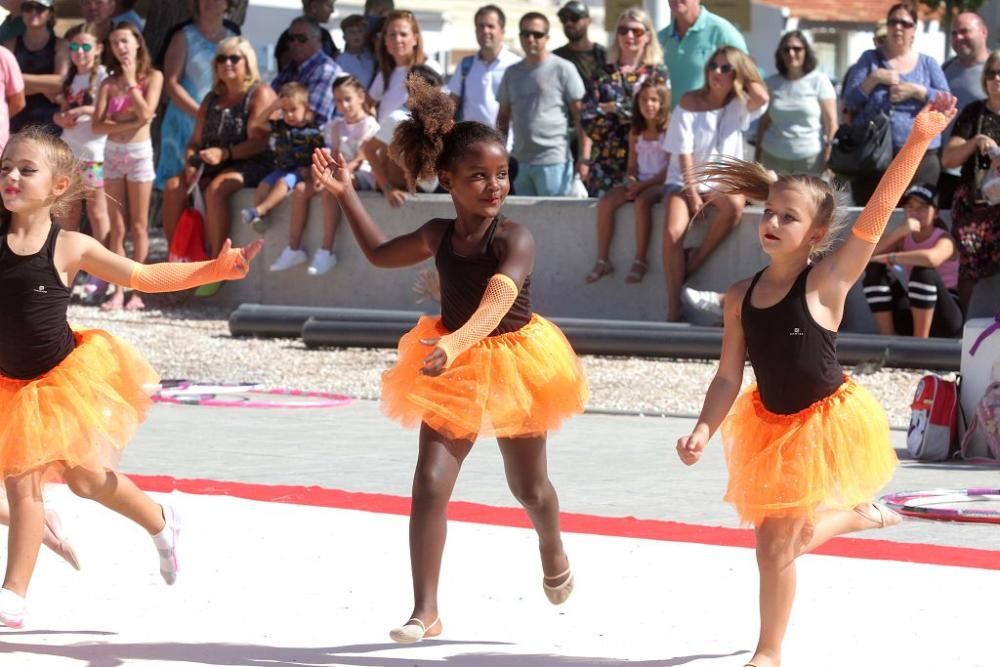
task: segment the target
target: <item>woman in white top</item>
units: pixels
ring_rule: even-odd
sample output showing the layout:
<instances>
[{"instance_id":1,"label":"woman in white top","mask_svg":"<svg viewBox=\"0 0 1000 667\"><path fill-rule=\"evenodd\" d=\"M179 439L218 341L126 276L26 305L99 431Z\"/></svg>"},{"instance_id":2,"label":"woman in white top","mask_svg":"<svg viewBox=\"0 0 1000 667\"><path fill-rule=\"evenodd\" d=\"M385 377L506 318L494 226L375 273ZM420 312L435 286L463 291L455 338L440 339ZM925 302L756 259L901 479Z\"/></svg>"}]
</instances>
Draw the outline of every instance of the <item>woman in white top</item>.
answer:
<instances>
[{"instance_id":1,"label":"woman in white top","mask_svg":"<svg viewBox=\"0 0 1000 667\"><path fill-rule=\"evenodd\" d=\"M828 77L816 69L817 63L815 55L809 43L799 30L784 34L774 55L778 74L768 78L766 82L770 97L769 109L758 125L755 159L779 174L789 172L819 175L825 170L832 139L837 129L836 93Z\"/></svg>"},{"instance_id":2,"label":"woman in white top","mask_svg":"<svg viewBox=\"0 0 1000 667\"><path fill-rule=\"evenodd\" d=\"M443 74L439 64L426 58L420 27L411 11L399 10L389 13L385 18L377 47L378 68L368 92L370 106L377 109L376 118L380 124L384 123L392 112L404 107L407 101L406 78L411 67L422 64L430 67L439 74Z\"/></svg>"},{"instance_id":3,"label":"woman in white top","mask_svg":"<svg viewBox=\"0 0 1000 667\"><path fill-rule=\"evenodd\" d=\"M734 46L721 46L713 53L705 66L705 86L683 95L673 113L666 139L667 150L672 154L666 181L666 210L663 243L663 260L668 292L668 321L681 321L681 287L686 276L696 271L740 220L745 202L740 196L710 196L710 184L693 180L691 171L706 162L721 157L743 158L744 135L751 122L763 114L770 98L752 59ZM703 243L686 258L683 246L684 237L693 219L706 205L716 209Z\"/></svg>"}]
</instances>

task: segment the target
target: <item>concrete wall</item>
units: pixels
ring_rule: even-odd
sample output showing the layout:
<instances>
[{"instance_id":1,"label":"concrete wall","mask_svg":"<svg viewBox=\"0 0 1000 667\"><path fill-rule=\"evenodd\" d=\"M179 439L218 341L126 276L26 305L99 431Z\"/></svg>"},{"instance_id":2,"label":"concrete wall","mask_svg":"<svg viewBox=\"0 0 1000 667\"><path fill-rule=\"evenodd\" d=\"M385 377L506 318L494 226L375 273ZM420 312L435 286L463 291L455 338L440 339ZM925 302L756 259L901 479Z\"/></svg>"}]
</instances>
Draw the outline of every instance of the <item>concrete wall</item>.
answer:
<instances>
[{"instance_id":1,"label":"concrete wall","mask_svg":"<svg viewBox=\"0 0 1000 667\"><path fill-rule=\"evenodd\" d=\"M618 228L611 256L616 272L589 286L583 279L593 266L596 251L595 200L583 200L511 197L504 206L505 215L530 227L536 240L537 256L532 282L535 305L539 312L553 316L648 320L664 320L666 313L665 279L660 259L662 207L655 208L649 270L644 281L636 286L623 283L635 249L631 206L618 211ZM234 304L249 302L272 304L408 309L420 308L411 289L420 271L433 266L432 259L417 267L392 270L374 268L364 259L345 222L338 232L335 248L339 263L328 275L309 277L303 265L278 274L267 269L287 244L288 201L272 212L264 250L245 280L228 284L213 298L217 303ZM766 265L757 237L760 208L747 208L743 222L690 281L693 287L720 291ZM433 217L454 217L454 210L448 195L424 195L415 197L401 209L391 210L380 196L364 192L364 204L390 237L412 230ZM314 200L303 246L311 253L318 245L322 231L320 204ZM258 236L241 222L233 222L232 233L235 245L244 245ZM239 208L250 205L252 192L245 189L232 198L233 221ZM696 244L707 223L697 222L689 237Z\"/></svg>"}]
</instances>

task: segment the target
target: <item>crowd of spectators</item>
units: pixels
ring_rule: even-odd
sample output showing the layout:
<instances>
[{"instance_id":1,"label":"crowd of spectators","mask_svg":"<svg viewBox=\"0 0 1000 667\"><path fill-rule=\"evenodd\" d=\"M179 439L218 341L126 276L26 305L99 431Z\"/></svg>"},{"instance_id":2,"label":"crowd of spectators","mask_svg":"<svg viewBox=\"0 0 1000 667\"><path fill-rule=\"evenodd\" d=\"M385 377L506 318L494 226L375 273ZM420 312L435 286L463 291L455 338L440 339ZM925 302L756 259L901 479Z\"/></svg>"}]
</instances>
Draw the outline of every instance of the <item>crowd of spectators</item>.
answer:
<instances>
[{"instance_id":1,"label":"crowd of spectators","mask_svg":"<svg viewBox=\"0 0 1000 667\"><path fill-rule=\"evenodd\" d=\"M682 304L717 311L720 298L684 288L687 281L741 220L746 200L713 195L711 185L691 178L698 166L719 158L753 158L776 172L805 172L827 177L839 127L885 122L894 154L905 144L915 114L940 91L955 94L962 110L952 127L925 154L904 205L908 222L876 255L865 289L881 331L900 331L885 310L910 311L911 331L954 334L954 310L939 322L918 311L933 302L966 307L974 284L1000 270L1000 202L985 196L981 184L1000 163L1000 52L988 52L986 22L971 11L953 17L950 43L956 55L942 64L913 48L919 17L913 5L896 3L875 30L874 44L843 74L839 88L820 69L808 35L796 29L777 38L772 75L761 78L770 63L754 63L740 30L695 0L668 0L672 22L658 33L641 7L629 7L616 16L607 46L590 39L591 15L586 2L569 0L556 13L567 42L550 51L551 26L545 14L531 11L516 19L520 55L506 45L507 16L497 4L480 7L473 20L478 51L456 61L447 79L443 65L428 57L418 17L386 0L367 0L365 12L340 19L339 35L329 30L334 0L302 0L302 13L276 38L276 78L262 81L256 51L227 17L231 0L190 0L193 18L169 32L162 54L149 54L142 39L143 20L129 0L80 0L83 24L57 37L53 0L0 0L10 14L0 27L0 145L19 128L37 123L63 134L85 167L96 195L87 200L87 219L94 236L121 253L128 232L138 261L145 260L148 201L153 188L162 192L162 223L170 239L194 184L204 194L206 251L214 256L229 235L232 221L264 231L279 203L290 197L289 243L271 269L280 272L308 262L309 275L324 275L336 265L335 242L340 213L335 200L316 191L308 173L311 148L326 145L344 154L359 189L379 190L392 207L404 206L410 192L441 192L437 178L408 184L390 152L395 126L409 115L406 80L415 75L447 91L455 103L456 119L495 125L508 140L514 196L596 197L597 258L585 281L590 284L613 274L610 249L617 211L630 202L635 213L635 254L624 281L640 283L648 272L653 207L664 202L662 259L670 320L681 319ZM301 242L311 199L322 198L324 235L311 260ZM849 189L856 205L866 204L882 171L851 174ZM230 197L243 187L256 188L252 206L230 217ZM707 231L697 248L685 248L686 233L702 217ZM914 297L913 286L933 283L940 292L936 301ZM155 116L160 116L157 146L149 144ZM927 279L926 270L947 274L944 281ZM63 224L78 224L78 209ZM119 294L106 307L124 305Z\"/></svg>"}]
</instances>

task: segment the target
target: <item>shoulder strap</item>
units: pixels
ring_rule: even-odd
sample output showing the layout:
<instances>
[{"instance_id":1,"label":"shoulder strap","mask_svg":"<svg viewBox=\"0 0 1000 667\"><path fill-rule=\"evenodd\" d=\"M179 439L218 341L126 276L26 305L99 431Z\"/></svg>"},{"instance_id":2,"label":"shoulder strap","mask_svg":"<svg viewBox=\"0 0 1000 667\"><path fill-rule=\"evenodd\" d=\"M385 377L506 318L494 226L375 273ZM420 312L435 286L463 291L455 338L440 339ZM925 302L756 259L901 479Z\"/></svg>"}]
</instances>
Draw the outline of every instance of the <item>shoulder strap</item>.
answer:
<instances>
[{"instance_id":1,"label":"shoulder strap","mask_svg":"<svg viewBox=\"0 0 1000 667\"><path fill-rule=\"evenodd\" d=\"M752 293L755 287L762 275L765 269L762 269L755 274L752 278L751 282L744 295L743 300L743 305L751 304L750 303Z\"/></svg>"},{"instance_id":2,"label":"shoulder strap","mask_svg":"<svg viewBox=\"0 0 1000 667\"><path fill-rule=\"evenodd\" d=\"M489 253L492 249L493 243L498 225L502 218L502 216L498 214L492 221L485 238L484 249L484 254Z\"/></svg>"},{"instance_id":3,"label":"shoulder strap","mask_svg":"<svg viewBox=\"0 0 1000 667\"><path fill-rule=\"evenodd\" d=\"M461 80L459 100L455 112L457 118L461 118L464 102L466 95L466 79L474 63L475 55L470 55L465 57L461 60L460 67Z\"/></svg>"},{"instance_id":4,"label":"shoulder strap","mask_svg":"<svg viewBox=\"0 0 1000 667\"><path fill-rule=\"evenodd\" d=\"M46 254L49 260L53 260L54 256L56 242L61 228L59 224L53 222L51 225L50 231L45 243L46 250Z\"/></svg>"}]
</instances>

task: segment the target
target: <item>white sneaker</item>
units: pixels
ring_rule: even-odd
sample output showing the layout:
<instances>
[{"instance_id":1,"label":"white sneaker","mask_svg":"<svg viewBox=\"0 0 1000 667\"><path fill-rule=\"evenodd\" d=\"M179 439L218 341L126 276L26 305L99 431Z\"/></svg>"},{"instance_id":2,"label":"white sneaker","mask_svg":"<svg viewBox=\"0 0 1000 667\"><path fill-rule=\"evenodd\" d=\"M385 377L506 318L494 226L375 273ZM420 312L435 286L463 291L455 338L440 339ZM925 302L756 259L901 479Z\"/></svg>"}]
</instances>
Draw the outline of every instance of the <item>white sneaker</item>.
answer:
<instances>
[{"instance_id":1,"label":"white sneaker","mask_svg":"<svg viewBox=\"0 0 1000 667\"><path fill-rule=\"evenodd\" d=\"M24 598L10 590L4 588L0 590L0 624L13 629L19 629L23 627L25 613L26 603Z\"/></svg>"},{"instance_id":2,"label":"white sneaker","mask_svg":"<svg viewBox=\"0 0 1000 667\"><path fill-rule=\"evenodd\" d=\"M336 265L337 259L336 255L330 251L325 249L319 249L316 252L310 265L307 270L308 275L313 276L323 275L328 272Z\"/></svg>"},{"instance_id":3,"label":"white sneaker","mask_svg":"<svg viewBox=\"0 0 1000 667\"><path fill-rule=\"evenodd\" d=\"M276 261L270 267L270 271L275 272L284 271L295 266L302 264L308 261L308 256L304 250L300 249L295 250L289 247L286 247Z\"/></svg>"},{"instance_id":4,"label":"white sneaker","mask_svg":"<svg viewBox=\"0 0 1000 667\"><path fill-rule=\"evenodd\" d=\"M172 585L176 582L179 569L177 553L177 546L180 530L180 519L176 511L168 505L160 505L165 522L164 528L158 533L152 536L159 555L161 576L168 585Z\"/></svg>"},{"instance_id":5,"label":"white sneaker","mask_svg":"<svg viewBox=\"0 0 1000 667\"><path fill-rule=\"evenodd\" d=\"M255 208L251 207L252 208L247 208L241 209L240 214L242 221L246 224L251 224L254 220L258 218L257 212Z\"/></svg>"},{"instance_id":6,"label":"white sneaker","mask_svg":"<svg viewBox=\"0 0 1000 667\"><path fill-rule=\"evenodd\" d=\"M721 323L723 319L722 294L717 292L696 290L685 286L682 290L681 297L684 304L690 308L711 318L714 323Z\"/></svg>"}]
</instances>

